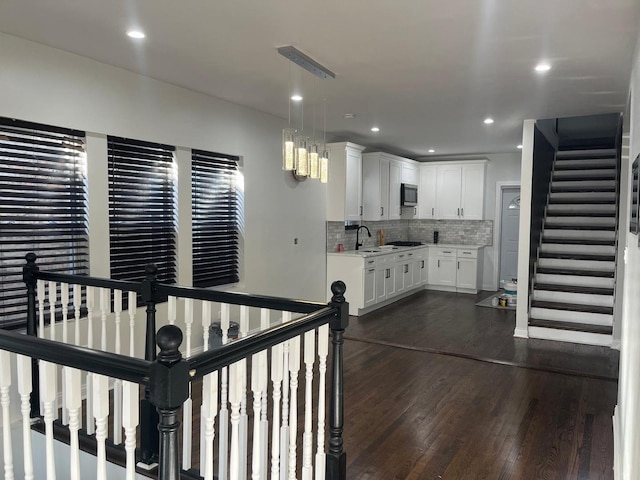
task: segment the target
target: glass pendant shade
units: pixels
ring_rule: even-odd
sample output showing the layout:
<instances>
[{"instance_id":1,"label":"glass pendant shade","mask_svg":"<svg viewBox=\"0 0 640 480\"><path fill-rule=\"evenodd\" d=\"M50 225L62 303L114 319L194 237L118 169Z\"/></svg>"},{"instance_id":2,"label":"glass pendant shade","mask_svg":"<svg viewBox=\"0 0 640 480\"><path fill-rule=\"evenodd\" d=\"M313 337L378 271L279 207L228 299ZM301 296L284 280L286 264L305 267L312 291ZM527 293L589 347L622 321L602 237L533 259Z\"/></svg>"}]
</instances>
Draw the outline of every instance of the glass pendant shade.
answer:
<instances>
[{"instance_id":1,"label":"glass pendant shade","mask_svg":"<svg viewBox=\"0 0 640 480\"><path fill-rule=\"evenodd\" d=\"M329 153L327 150L323 150L322 154L320 155L319 164L319 175L321 183L328 183L329 167Z\"/></svg>"},{"instance_id":2,"label":"glass pendant shade","mask_svg":"<svg viewBox=\"0 0 640 480\"><path fill-rule=\"evenodd\" d=\"M290 171L295 170L295 129L287 128L283 130L283 170Z\"/></svg>"},{"instance_id":3,"label":"glass pendant shade","mask_svg":"<svg viewBox=\"0 0 640 480\"><path fill-rule=\"evenodd\" d=\"M308 176L309 172L308 143L307 138L301 135L298 139L296 150L296 174L300 176Z\"/></svg>"},{"instance_id":4,"label":"glass pendant shade","mask_svg":"<svg viewBox=\"0 0 640 480\"><path fill-rule=\"evenodd\" d=\"M309 177L312 179L320 179L319 164L319 160L318 145L314 144L310 146L309 153Z\"/></svg>"}]
</instances>

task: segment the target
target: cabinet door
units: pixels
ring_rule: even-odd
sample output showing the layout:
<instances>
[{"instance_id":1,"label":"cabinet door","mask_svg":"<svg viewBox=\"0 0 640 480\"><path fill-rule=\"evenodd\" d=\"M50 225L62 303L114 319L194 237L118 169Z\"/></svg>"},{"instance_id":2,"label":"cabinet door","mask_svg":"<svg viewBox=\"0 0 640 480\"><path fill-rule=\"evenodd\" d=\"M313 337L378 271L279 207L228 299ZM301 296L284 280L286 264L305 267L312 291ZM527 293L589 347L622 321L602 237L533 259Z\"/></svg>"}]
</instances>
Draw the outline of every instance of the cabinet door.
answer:
<instances>
[{"instance_id":1,"label":"cabinet door","mask_svg":"<svg viewBox=\"0 0 640 480\"><path fill-rule=\"evenodd\" d=\"M392 220L401 218L400 190L401 182L401 166L400 162L391 159L389 170L389 219Z\"/></svg>"},{"instance_id":2,"label":"cabinet door","mask_svg":"<svg viewBox=\"0 0 640 480\"><path fill-rule=\"evenodd\" d=\"M457 258L457 276L456 285L458 288L477 289L477 259L463 258Z\"/></svg>"},{"instance_id":3,"label":"cabinet door","mask_svg":"<svg viewBox=\"0 0 640 480\"><path fill-rule=\"evenodd\" d=\"M420 166L420 177L418 193L419 200L418 203L418 218L423 219L436 219L437 172L437 166Z\"/></svg>"},{"instance_id":4,"label":"cabinet door","mask_svg":"<svg viewBox=\"0 0 640 480\"><path fill-rule=\"evenodd\" d=\"M368 307L376 303L376 299L375 276L376 268L366 268L365 266L363 283L364 287L364 308Z\"/></svg>"},{"instance_id":5,"label":"cabinet door","mask_svg":"<svg viewBox=\"0 0 640 480\"><path fill-rule=\"evenodd\" d=\"M347 147L346 150L346 185L345 208L345 220L354 221L360 221L361 217L362 203L362 156L360 151Z\"/></svg>"},{"instance_id":6,"label":"cabinet door","mask_svg":"<svg viewBox=\"0 0 640 480\"><path fill-rule=\"evenodd\" d=\"M418 185L419 179L419 175L418 166L412 163L402 163L401 168L401 183L405 183L414 185Z\"/></svg>"},{"instance_id":7,"label":"cabinet door","mask_svg":"<svg viewBox=\"0 0 640 480\"><path fill-rule=\"evenodd\" d=\"M386 287L387 283L386 280L387 270L386 265L382 266L383 267L377 266L375 273L375 303L380 302L386 299Z\"/></svg>"},{"instance_id":8,"label":"cabinet door","mask_svg":"<svg viewBox=\"0 0 640 480\"><path fill-rule=\"evenodd\" d=\"M475 220L482 220L484 211L484 184L485 164L473 164L462 166L461 189L460 217L464 219Z\"/></svg>"},{"instance_id":9,"label":"cabinet door","mask_svg":"<svg viewBox=\"0 0 640 480\"><path fill-rule=\"evenodd\" d=\"M385 287L386 299L390 298L396 294L396 277L395 275L396 271L394 265L386 265L384 269L385 283Z\"/></svg>"},{"instance_id":10,"label":"cabinet door","mask_svg":"<svg viewBox=\"0 0 640 480\"><path fill-rule=\"evenodd\" d=\"M437 218L442 219L460 219L460 215L461 181L462 167L459 165L439 165L437 168L437 184L436 188L437 192L436 213Z\"/></svg>"},{"instance_id":11,"label":"cabinet door","mask_svg":"<svg viewBox=\"0 0 640 480\"><path fill-rule=\"evenodd\" d=\"M398 263L394 267L395 271L395 275L396 293L398 294L404 292L405 288L405 275L404 271L405 261L405 255L398 255Z\"/></svg>"},{"instance_id":12,"label":"cabinet door","mask_svg":"<svg viewBox=\"0 0 640 480\"><path fill-rule=\"evenodd\" d=\"M407 260L407 263L403 263L404 285L405 290L413 289L414 285L414 281L413 274L414 265L413 260Z\"/></svg>"},{"instance_id":13,"label":"cabinet door","mask_svg":"<svg viewBox=\"0 0 640 480\"><path fill-rule=\"evenodd\" d=\"M427 263L426 258L420 258L413 261L413 283L414 287L418 287L424 284L424 280L426 276Z\"/></svg>"},{"instance_id":14,"label":"cabinet door","mask_svg":"<svg viewBox=\"0 0 640 480\"><path fill-rule=\"evenodd\" d=\"M389 203L390 181L390 160L384 157L380 159L380 183L379 187L380 191L380 220L387 220L389 217Z\"/></svg>"},{"instance_id":15,"label":"cabinet door","mask_svg":"<svg viewBox=\"0 0 640 480\"><path fill-rule=\"evenodd\" d=\"M450 257L438 256L433 259L434 261L429 264L430 272L429 283L433 285L448 286L456 287L456 261L455 257Z\"/></svg>"},{"instance_id":16,"label":"cabinet door","mask_svg":"<svg viewBox=\"0 0 640 480\"><path fill-rule=\"evenodd\" d=\"M429 283L428 273L429 271L428 265L429 261L429 259L427 255L426 254L422 260L420 271L420 278L421 284L425 285Z\"/></svg>"}]
</instances>

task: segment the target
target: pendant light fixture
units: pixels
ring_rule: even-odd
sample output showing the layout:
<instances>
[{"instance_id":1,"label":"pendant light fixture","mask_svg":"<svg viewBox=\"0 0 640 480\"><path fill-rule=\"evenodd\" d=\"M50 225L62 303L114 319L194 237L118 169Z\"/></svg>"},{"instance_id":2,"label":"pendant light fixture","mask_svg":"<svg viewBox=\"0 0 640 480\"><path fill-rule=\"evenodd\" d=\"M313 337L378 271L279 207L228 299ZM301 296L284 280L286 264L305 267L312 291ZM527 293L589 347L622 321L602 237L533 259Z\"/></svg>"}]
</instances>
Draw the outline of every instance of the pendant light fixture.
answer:
<instances>
[{"instance_id":1,"label":"pendant light fixture","mask_svg":"<svg viewBox=\"0 0 640 480\"><path fill-rule=\"evenodd\" d=\"M326 146L326 97L324 101L324 144L321 153L315 137L315 102L313 106L313 135L311 139L306 136L304 130L304 106L301 101L300 112L300 132L291 126L291 96L289 95L289 126L283 130L283 170L292 171L297 179L302 180L307 177L314 179L319 179L321 183L328 183L329 156ZM335 78L335 74L292 46L278 47L278 52L296 64L320 78ZM291 81L289 87L289 94L291 93ZM291 71L289 77L291 78Z\"/></svg>"}]
</instances>

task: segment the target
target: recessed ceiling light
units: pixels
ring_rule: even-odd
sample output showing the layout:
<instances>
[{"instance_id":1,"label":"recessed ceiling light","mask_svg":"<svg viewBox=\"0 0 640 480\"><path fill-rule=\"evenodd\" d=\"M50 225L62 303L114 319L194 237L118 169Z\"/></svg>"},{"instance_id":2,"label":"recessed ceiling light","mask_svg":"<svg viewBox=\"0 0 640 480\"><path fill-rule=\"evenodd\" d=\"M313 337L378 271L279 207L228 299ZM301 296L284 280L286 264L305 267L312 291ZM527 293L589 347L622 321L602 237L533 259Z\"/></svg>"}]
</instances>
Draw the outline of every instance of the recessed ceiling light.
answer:
<instances>
[{"instance_id":1,"label":"recessed ceiling light","mask_svg":"<svg viewBox=\"0 0 640 480\"><path fill-rule=\"evenodd\" d=\"M130 38L139 39L144 39L146 36L144 32L137 30L129 30L127 33L127 34Z\"/></svg>"},{"instance_id":2,"label":"recessed ceiling light","mask_svg":"<svg viewBox=\"0 0 640 480\"><path fill-rule=\"evenodd\" d=\"M522 146L524 145L521 144L517 145L517 147L518 149L522 149L524 147Z\"/></svg>"},{"instance_id":3,"label":"recessed ceiling light","mask_svg":"<svg viewBox=\"0 0 640 480\"><path fill-rule=\"evenodd\" d=\"M303 98L302 96L298 94L295 94L291 96L291 100L298 102L303 100Z\"/></svg>"},{"instance_id":4,"label":"recessed ceiling light","mask_svg":"<svg viewBox=\"0 0 640 480\"><path fill-rule=\"evenodd\" d=\"M541 62L535 66L535 71L541 73L547 72L551 69L551 65L550 64L545 62Z\"/></svg>"},{"instance_id":5,"label":"recessed ceiling light","mask_svg":"<svg viewBox=\"0 0 640 480\"><path fill-rule=\"evenodd\" d=\"M486 118L484 121L485 124L493 124L494 122L495 121L491 118Z\"/></svg>"},{"instance_id":6,"label":"recessed ceiling light","mask_svg":"<svg viewBox=\"0 0 640 480\"><path fill-rule=\"evenodd\" d=\"M371 131L374 132L379 132L380 130L380 128L375 126L371 128Z\"/></svg>"},{"instance_id":7,"label":"recessed ceiling light","mask_svg":"<svg viewBox=\"0 0 640 480\"><path fill-rule=\"evenodd\" d=\"M430 149L429 148L428 153L435 153L435 150L434 149Z\"/></svg>"}]
</instances>

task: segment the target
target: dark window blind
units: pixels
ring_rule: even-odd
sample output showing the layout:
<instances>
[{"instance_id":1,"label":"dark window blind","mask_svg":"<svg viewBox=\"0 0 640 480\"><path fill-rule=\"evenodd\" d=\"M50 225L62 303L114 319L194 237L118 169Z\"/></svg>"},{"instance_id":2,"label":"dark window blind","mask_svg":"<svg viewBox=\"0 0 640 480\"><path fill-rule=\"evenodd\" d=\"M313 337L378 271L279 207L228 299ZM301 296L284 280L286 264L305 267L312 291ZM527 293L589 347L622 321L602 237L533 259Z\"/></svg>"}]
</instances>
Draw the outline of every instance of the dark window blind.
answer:
<instances>
[{"instance_id":1,"label":"dark window blind","mask_svg":"<svg viewBox=\"0 0 640 480\"><path fill-rule=\"evenodd\" d=\"M236 189L236 177L238 170L238 157L197 150L192 150L192 190L193 282L193 287L207 287L238 282L238 197Z\"/></svg>"},{"instance_id":2,"label":"dark window blind","mask_svg":"<svg viewBox=\"0 0 640 480\"><path fill-rule=\"evenodd\" d=\"M158 282L173 284L176 279L176 249L175 245L176 217L174 183L173 147L169 146L109 136L108 142L109 194L110 255L111 278L120 280L141 281L145 276L145 264L154 262L158 268Z\"/></svg>"},{"instance_id":3,"label":"dark window blind","mask_svg":"<svg viewBox=\"0 0 640 480\"><path fill-rule=\"evenodd\" d=\"M37 263L41 269L50 272L84 275L88 274L88 248L87 223L84 132L0 118L0 328L23 327L26 323L26 287L22 279L22 268L25 263L25 254L32 251L38 255Z\"/></svg>"}]
</instances>

